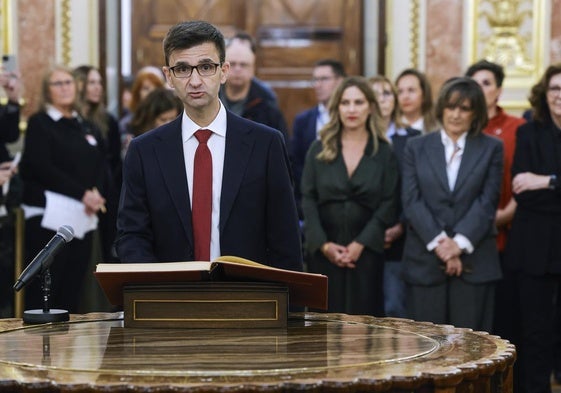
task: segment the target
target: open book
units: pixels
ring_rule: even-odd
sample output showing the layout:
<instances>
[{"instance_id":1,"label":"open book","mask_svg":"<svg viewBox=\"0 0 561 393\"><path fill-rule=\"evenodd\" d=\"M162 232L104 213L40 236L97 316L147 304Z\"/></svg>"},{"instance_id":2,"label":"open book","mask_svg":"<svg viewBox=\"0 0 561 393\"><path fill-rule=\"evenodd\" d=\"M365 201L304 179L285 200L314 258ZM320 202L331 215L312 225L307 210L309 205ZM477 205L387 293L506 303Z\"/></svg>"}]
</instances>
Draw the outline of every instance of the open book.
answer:
<instances>
[{"instance_id":1,"label":"open book","mask_svg":"<svg viewBox=\"0 0 561 393\"><path fill-rule=\"evenodd\" d=\"M94 273L110 303L114 305L123 305L123 288L125 284L162 283L170 283L200 281L272 282L286 284L289 290L289 301L291 305L300 306L305 306L317 309L327 309L327 276L322 275L275 268L235 256L222 256L213 261L164 262L160 263L99 263Z\"/></svg>"}]
</instances>

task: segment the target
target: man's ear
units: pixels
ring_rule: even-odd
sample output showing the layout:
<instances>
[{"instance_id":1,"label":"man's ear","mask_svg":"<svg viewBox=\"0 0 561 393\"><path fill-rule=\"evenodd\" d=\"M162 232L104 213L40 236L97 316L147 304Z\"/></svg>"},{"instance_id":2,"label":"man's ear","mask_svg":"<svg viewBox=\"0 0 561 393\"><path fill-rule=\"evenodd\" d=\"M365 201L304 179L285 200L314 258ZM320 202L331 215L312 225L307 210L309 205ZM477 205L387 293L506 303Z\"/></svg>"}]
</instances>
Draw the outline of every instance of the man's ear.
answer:
<instances>
[{"instance_id":1,"label":"man's ear","mask_svg":"<svg viewBox=\"0 0 561 393\"><path fill-rule=\"evenodd\" d=\"M174 89L174 87L171 81L171 71L170 71L168 66L163 66L162 68L166 81L167 84L170 89Z\"/></svg>"},{"instance_id":2,"label":"man's ear","mask_svg":"<svg viewBox=\"0 0 561 393\"><path fill-rule=\"evenodd\" d=\"M222 72L221 80L221 84L224 84L226 81L228 77L230 69L230 63L227 61L226 61L222 64L221 68Z\"/></svg>"}]
</instances>

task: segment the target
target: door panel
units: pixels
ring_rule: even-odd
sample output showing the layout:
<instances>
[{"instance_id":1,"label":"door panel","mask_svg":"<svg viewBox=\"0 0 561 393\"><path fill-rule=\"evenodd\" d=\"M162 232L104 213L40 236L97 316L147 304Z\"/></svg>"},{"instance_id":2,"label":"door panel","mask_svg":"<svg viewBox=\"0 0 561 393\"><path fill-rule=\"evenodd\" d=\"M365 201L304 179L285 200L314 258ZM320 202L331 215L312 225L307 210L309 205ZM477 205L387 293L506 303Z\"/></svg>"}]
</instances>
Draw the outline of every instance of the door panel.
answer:
<instances>
[{"instance_id":1,"label":"door panel","mask_svg":"<svg viewBox=\"0 0 561 393\"><path fill-rule=\"evenodd\" d=\"M255 36L257 47L256 75L273 86L278 96L280 106L290 127L296 113L315 105L315 96L309 82L314 62L324 58L332 58L342 61L348 74L361 74L363 61L362 54L362 9L362 1L356 0L192 0L188 1L174 0L133 0L132 22L133 51L132 58L133 73L145 65L163 65L162 40L170 27L181 20L198 19L206 20L218 26L226 37L232 36L236 29L244 30Z\"/></svg>"}]
</instances>

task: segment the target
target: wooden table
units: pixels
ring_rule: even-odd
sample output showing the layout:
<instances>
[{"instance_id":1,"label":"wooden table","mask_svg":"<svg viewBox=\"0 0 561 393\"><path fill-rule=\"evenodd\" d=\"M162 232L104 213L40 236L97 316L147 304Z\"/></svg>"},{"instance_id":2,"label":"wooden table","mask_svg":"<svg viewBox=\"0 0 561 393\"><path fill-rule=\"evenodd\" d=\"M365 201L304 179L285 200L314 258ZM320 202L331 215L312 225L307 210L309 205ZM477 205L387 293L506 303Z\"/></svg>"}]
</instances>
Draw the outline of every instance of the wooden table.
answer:
<instances>
[{"instance_id":1,"label":"wooden table","mask_svg":"<svg viewBox=\"0 0 561 393\"><path fill-rule=\"evenodd\" d=\"M515 348L509 342L482 332L408 320L336 314L298 313L290 315L288 329L124 329L122 313L95 313L84 315L73 315L70 322L36 326L23 326L20 319L0 319L0 392L240 392L244 391L259 392L353 392L362 391L385 392L512 392L512 368L515 358Z\"/></svg>"}]
</instances>

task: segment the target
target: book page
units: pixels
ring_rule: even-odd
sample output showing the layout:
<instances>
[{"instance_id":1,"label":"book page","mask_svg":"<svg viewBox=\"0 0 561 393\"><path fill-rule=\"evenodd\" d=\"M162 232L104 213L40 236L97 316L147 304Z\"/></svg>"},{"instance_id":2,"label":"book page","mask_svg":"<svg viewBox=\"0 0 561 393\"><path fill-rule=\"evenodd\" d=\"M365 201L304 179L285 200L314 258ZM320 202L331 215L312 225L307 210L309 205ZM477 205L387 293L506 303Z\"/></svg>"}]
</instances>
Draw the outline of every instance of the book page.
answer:
<instances>
[{"instance_id":1,"label":"book page","mask_svg":"<svg viewBox=\"0 0 561 393\"><path fill-rule=\"evenodd\" d=\"M226 256L221 256L215 259L214 262L222 262L238 264L251 266L263 268L276 269L273 267L256 262L241 257L224 255Z\"/></svg>"},{"instance_id":2,"label":"book page","mask_svg":"<svg viewBox=\"0 0 561 393\"><path fill-rule=\"evenodd\" d=\"M150 263L103 263L97 264L96 272L158 272L181 271L210 271L212 266L212 262L204 261L188 261L184 262L172 262Z\"/></svg>"}]
</instances>

